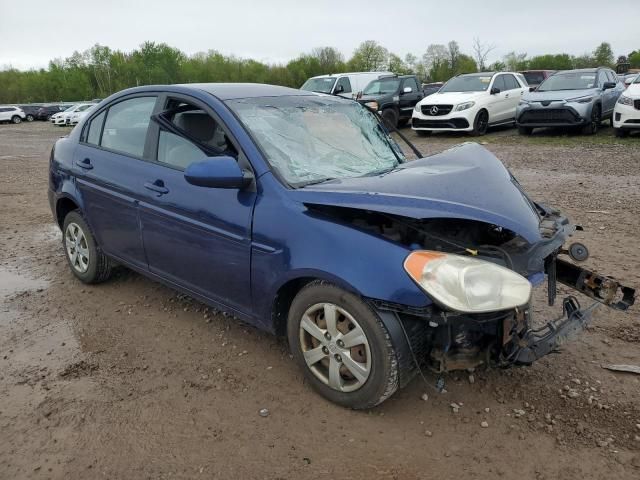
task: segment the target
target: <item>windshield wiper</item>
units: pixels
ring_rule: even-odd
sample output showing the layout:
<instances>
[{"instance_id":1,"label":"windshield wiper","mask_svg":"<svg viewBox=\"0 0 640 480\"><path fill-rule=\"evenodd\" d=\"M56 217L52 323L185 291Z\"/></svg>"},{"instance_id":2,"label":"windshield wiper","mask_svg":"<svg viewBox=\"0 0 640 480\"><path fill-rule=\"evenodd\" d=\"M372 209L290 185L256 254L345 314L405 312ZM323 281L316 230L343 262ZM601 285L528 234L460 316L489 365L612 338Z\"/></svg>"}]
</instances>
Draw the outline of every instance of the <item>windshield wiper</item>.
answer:
<instances>
[{"instance_id":1,"label":"windshield wiper","mask_svg":"<svg viewBox=\"0 0 640 480\"><path fill-rule=\"evenodd\" d=\"M298 183L297 183L293 185L297 188L302 188L306 186L318 184L326 182L337 179L333 177L323 177L325 178L321 178Z\"/></svg>"}]
</instances>

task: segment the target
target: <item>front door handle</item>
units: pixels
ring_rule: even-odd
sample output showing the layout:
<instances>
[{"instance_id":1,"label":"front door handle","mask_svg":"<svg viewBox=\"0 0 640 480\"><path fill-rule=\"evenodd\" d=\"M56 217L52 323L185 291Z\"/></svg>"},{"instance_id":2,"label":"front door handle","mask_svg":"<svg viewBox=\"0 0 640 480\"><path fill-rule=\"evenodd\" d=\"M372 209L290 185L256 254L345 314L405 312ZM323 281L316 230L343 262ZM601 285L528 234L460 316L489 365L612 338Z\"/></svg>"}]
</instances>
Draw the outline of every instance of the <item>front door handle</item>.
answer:
<instances>
[{"instance_id":1,"label":"front door handle","mask_svg":"<svg viewBox=\"0 0 640 480\"><path fill-rule=\"evenodd\" d=\"M82 168L88 170L92 169L93 167L89 158L85 158L81 161L77 161L76 164L77 165Z\"/></svg>"},{"instance_id":2,"label":"front door handle","mask_svg":"<svg viewBox=\"0 0 640 480\"><path fill-rule=\"evenodd\" d=\"M505 94L505 98L509 98L509 94Z\"/></svg>"},{"instance_id":3,"label":"front door handle","mask_svg":"<svg viewBox=\"0 0 640 480\"><path fill-rule=\"evenodd\" d=\"M169 189L164 186L164 182L163 181L158 179L153 182L146 182L144 183L144 187L149 190L153 191L159 194L159 196L162 195L169 193Z\"/></svg>"}]
</instances>

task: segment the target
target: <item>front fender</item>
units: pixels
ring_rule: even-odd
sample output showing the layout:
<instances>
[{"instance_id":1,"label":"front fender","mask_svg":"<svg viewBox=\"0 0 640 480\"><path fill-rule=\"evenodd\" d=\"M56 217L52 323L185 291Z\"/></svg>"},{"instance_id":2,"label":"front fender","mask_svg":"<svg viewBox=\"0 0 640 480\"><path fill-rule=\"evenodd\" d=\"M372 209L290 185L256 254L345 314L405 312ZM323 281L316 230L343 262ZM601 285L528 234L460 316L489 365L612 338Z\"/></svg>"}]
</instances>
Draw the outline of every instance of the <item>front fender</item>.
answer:
<instances>
[{"instance_id":1,"label":"front fender","mask_svg":"<svg viewBox=\"0 0 640 480\"><path fill-rule=\"evenodd\" d=\"M279 289L288 282L297 278L317 278L332 282L363 297L415 307L424 307L431 304L430 299L410 278L402 266L410 249L384 238L310 211L301 203L291 200L284 190L281 194L265 195L259 198L256 204L254 214L252 253L252 294L255 311L264 322L271 318L272 303ZM268 181L276 182L272 177Z\"/></svg>"}]
</instances>

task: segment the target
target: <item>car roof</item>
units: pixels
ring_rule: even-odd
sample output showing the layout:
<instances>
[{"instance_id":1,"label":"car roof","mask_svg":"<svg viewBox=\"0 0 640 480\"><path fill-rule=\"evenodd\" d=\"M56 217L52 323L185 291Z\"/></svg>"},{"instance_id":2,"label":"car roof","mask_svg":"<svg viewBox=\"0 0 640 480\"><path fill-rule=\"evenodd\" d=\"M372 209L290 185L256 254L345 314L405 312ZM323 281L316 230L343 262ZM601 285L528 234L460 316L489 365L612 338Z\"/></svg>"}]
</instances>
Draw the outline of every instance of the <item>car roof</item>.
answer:
<instances>
[{"instance_id":1,"label":"car roof","mask_svg":"<svg viewBox=\"0 0 640 480\"><path fill-rule=\"evenodd\" d=\"M314 95L314 93L291 88L266 84L248 83L199 83L197 84L180 84L174 86L189 89L195 89L207 92L222 100L227 100L243 98L274 97L287 96L307 96Z\"/></svg>"}]
</instances>

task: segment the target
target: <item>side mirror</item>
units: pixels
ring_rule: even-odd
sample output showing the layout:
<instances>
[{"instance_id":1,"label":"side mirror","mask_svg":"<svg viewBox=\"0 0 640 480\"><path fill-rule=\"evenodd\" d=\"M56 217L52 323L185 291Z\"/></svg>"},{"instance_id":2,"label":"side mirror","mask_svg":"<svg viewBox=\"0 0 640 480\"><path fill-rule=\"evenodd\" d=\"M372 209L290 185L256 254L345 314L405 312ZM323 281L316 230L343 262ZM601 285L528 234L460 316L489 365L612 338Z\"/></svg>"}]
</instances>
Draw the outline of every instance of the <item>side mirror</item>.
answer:
<instances>
[{"instance_id":1,"label":"side mirror","mask_svg":"<svg viewBox=\"0 0 640 480\"><path fill-rule=\"evenodd\" d=\"M344 89L345 88L341 85L339 85L335 87L334 94L338 94L343 93Z\"/></svg>"},{"instance_id":2,"label":"side mirror","mask_svg":"<svg viewBox=\"0 0 640 480\"><path fill-rule=\"evenodd\" d=\"M537 86L530 86L529 89L530 92L533 92L537 90Z\"/></svg>"},{"instance_id":3,"label":"side mirror","mask_svg":"<svg viewBox=\"0 0 640 480\"><path fill-rule=\"evenodd\" d=\"M252 182L253 176L248 172L243 171L235 158L228 156L222 156L218 157L209 157L203 161L190 164L185 171L184 175L187 182L193 185L197 186L213 188L240 189L246 187Z\"/></svg>"},{"instance_id":4,"label":"side mirror","mask_svg":"<svg viewBox=\"0 0 640 480\"><path fill-rule=\"evenodd\" d=\"M499 94L502 91L499 88L495 87L493 87L490 92L491 95Z\"/></svg>"},{"instance_id":5,"label":"side mirror","mask_svg":"<svg viewBox=\"0 0 640 480\"><path fill-rule=\"evenodd\" d=\"M605 82L603 85L603 90L612 89L616 87L616 83L614 82Z\"/></svg>"},{"instance_id":6,"label":"side mirror","mask_svg":"<svg viewBox=\"0 0 640 480\"><path fill-rule=\"evenodd\" d=\"M413 91L411 87L404 87L402 93L411 93Z\"/></svg>"}]
</instances>

